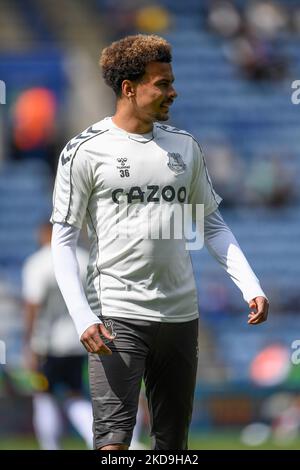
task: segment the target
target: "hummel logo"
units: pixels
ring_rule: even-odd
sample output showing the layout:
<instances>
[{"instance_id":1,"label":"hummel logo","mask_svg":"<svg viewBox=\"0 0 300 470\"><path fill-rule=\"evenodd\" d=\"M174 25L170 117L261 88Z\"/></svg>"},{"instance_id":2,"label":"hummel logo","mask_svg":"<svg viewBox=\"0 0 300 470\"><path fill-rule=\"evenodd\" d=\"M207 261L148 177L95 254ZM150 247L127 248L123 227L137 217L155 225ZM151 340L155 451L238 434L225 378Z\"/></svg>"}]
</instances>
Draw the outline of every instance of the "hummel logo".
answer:
<instances>
[{"instance_id":1,"label":"hummel logo","mask_svg":"<svg viewBox=\"0 0 300 470\"><path fill-rule=\"evenodd\" d=\"M123 158L121 157L117 159L118 163L121 163L121 166L124 167L126 162L127 162L127 158Z\"/></svg>"},{"instance_id":2,"label":"hummel logo","mask_svg":"<svg viewBox=\"0 0 300 470\"><path fill-rule=\"evenodd\" d=\"M67 151L68 151L77 146L78 144L78 142L72 143L70 142L72 141L68 142L67 147Z\"/></svg>"},{"instance_id":3,"label":"hummel logo","mask_svg":"<svg viewBox=\"0 0 300 470\"><path fill-rule=\"evenodd\" d=\"M71 156L64 157L64 153L61 158L62 165L64 166L71 158Z\"/></svg>"}]
</instances>

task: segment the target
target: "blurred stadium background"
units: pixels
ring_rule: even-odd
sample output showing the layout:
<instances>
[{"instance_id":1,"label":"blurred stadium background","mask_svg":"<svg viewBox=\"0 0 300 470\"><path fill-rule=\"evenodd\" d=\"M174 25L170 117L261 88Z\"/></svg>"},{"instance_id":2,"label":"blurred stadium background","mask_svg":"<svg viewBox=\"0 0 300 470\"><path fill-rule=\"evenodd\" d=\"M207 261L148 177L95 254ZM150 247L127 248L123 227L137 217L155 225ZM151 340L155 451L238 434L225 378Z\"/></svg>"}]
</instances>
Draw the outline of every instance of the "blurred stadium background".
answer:
<instances>
[{"instance_id":1,"label":"blurred stadium background","mask_svg":"<svg viewBox=\"0 0 300 470\"><path fill-rule=\"evenodd\" d=\"M300 339L300 231L299 188L300 166L300 107L292 103L292 82L300 78L300 5L298 0L267 1L159 0L154 2L130 0L0 0L0 78L6 85L6 101L1 96L0 117L0 332L2 360L6 351L6 364L0 364L0 449L37 448L32 426L32 404L33 378L22 369L22 346L23 328L21 286L21 269L25 258L37 249L36 231L40 223L49 218L55 168L60 149L68 140L90 124L113 112L114 97L103 83L97 63L100 51L106 44L129 33L158 33L173 44L175 83L179 96L172 110L171 124L193 133L201 142L216 190L223 197L222 212L242 246L271 301L270 322L256 327L247 326L248 307L225 274L205 250L192 254L198 289L201 314L199 368L190 446L195 449L300 448L300 366L293 358L293 342ZM66 430L65 448L84 448L73 429Z\"/></svg>"}]
</instances>

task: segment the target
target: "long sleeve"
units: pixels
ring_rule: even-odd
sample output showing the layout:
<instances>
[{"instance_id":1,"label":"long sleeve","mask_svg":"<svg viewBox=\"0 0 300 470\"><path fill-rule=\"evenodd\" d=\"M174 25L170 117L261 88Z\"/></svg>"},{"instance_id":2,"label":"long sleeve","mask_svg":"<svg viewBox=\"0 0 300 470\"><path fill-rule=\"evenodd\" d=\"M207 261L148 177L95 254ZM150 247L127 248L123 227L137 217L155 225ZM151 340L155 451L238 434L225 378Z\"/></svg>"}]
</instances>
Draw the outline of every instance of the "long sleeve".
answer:
<instances>
[{"instance_id":1,"label":"long sleeve","mask_svg":"<svg viewBox=\"0 0 300 470\"><path fill-rule=\"evenodd\" d=\"M87 301L81 280L79 267L76 255L76 248L80 230L72 225L55 223L53 226L52 239L52 253L55 276L69 312L75 324L76 329L80 338L84 331L90 326L97 323L100 324L102 323L96 315L92 311Z\"/></svg>"},{"instance_id":2,"label":"long sleeve","mask_svg":"<svg viewBox=\"0 0 300 470\"><path fill-rule=\"evenodd\" d=\"M251 268L238 243L232 232L223 219L219 211L218 209L204 218L204 238L206 247L210 253L222 266L227 272L232 280L242 292L244 300L248 302L255 297L260 296L267 298L260 285L259 281Z\"/></svg>"}]
</instances>

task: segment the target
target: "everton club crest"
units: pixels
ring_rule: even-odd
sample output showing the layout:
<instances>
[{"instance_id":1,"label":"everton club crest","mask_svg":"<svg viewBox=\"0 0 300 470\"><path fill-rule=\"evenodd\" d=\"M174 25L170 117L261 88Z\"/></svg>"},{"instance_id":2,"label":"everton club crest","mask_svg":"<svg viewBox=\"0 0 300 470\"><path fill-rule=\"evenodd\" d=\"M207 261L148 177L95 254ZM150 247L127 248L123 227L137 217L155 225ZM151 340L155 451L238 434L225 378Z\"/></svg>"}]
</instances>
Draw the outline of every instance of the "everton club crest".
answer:
<instances>
[{"instance_id":1,"label":"everton club crest","mask_svg":"<svg viewBox=\"0 0 300 470\"><path fill-rule=\"evenodd\" d=\"M172 170L175 174L179 174L184 172L186 168L186 165L183 160L182 156L178 153L172 153L168 152L167 157L168 155L169 160L167 164L171 171Z\"/></svg>"},{"instance_id":2,"label":"everton club crest","mask_svg":"<svg viewBox=\"0 0 300 470\"><path fill-rule=\"evenodd\" d=\"M114 328L115 326L114 322L110 319L104 320L100 317L102 320L105 327L113 337L114 340L117 336L117 334ZM101 334L100 333L101 338L105 344L109 343L111 340L108 339Z\"/></svg>"}]
</instances>

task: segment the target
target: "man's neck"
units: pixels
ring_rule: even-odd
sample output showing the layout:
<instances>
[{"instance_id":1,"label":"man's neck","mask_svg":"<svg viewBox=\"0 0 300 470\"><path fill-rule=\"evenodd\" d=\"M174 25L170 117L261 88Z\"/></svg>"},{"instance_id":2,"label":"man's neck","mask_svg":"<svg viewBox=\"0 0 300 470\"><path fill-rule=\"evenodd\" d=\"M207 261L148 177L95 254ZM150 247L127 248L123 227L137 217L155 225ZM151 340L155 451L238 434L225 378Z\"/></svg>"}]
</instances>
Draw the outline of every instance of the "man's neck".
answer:
<instances>
[{"instance_id":1,"label":"man's neck","mask_svg":"<svg viewBox=\"0 0 300 470\"><path fill-rule=\"evenodd\" d=\"M116 110L115 114L112 118L113 123L118 127L130 133L139 134L145 134L151 132L153 129L153 122L146 122L142 120L138 117L133 115L125 110Z\"/></svg>"}]
</instances>

